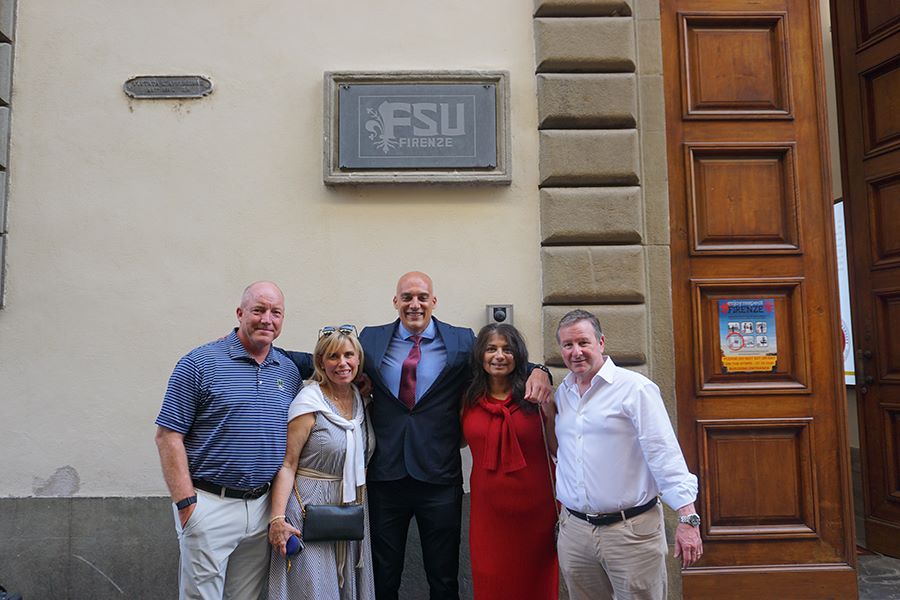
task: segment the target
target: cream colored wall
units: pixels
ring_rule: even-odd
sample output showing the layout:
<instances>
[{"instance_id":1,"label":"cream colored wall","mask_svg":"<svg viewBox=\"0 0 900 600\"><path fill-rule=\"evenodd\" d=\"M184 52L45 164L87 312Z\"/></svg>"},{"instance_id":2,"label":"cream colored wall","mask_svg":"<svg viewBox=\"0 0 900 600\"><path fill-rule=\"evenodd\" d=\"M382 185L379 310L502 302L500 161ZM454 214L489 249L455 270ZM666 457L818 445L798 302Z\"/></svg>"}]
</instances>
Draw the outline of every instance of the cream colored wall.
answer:
<instances>
[{"instance_id":1,"label":"cream colored wall","mask_svg":"<svg viewBox=\"0 0 900 600\"><path fill-rule=\"evenodd\" d=\"M423 269L435 276L438 318L475 328L483 324L485 303L515 303L516 323L528 337L533 355L541 356L537 138L531 6L516 0L438 2L429 0L272 0L268 2L84 0L68 10L47 0L19 2L12 125L7 308L0 313L0 418L4 431L0 494L148 495L165 493L153 440L154 422L171 367L189 348L229 332L243 285L267 277L281 283L287 298L287 316L281 345L309 350L319 326L326 323L383 323L395 318L390 302L397 276L410 269ZM511 73L513 185L508 187L326 188L322 182L322 78L324 70L505 69ZM135 74L205 74L215 82L214 94L198 101L128 101L121 84Z\"/></svg>"}]
</instances>

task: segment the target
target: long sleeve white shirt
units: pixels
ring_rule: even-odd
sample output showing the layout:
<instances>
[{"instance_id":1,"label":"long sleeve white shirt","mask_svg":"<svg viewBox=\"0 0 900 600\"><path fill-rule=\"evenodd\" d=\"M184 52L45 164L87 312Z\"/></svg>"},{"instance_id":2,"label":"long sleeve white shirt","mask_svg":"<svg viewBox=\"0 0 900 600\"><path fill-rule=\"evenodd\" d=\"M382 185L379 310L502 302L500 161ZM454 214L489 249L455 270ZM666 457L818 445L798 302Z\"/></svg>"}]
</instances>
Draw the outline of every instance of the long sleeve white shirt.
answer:
<instances>
[{"instance_id":1,"label":"long sleeve white shirt","mask_svg":"<svg viewBox=\"0 0 900 600\"><path fill-rule=\"evenodd\" d=\"M555 398L558 413L555 428L559 443L557 474L557 498L567 507L584 513L609 513L645 504L660 493L664 502L675 510L696 500L698 486L696 477L689 472L665 409L658 386L642 375L619 367L607 356L587 391L581 396L573 374L569 373L556 391Z\"/></svg>"}]
</instances>

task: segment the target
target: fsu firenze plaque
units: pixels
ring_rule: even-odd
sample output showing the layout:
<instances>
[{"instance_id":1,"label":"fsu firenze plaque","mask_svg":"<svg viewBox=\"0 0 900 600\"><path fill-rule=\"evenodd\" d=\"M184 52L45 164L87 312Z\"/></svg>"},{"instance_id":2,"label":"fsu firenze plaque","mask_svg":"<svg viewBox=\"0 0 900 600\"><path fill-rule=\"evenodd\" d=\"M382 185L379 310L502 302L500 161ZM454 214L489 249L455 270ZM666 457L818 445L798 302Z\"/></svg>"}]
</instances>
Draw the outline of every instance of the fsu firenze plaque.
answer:
<instances>
[{"instance_id":1,"label":"fsu firenze plaque","mask_svg":"<svg viewBox=\"0 0 900 600\"><path fill-rule=\"evenodd\" d=\"M325 73L325 182L329 184L405 182L488 183L509 184L508 74L501 72L466 72L342 73Z\"/></svg>"}]
</instances>

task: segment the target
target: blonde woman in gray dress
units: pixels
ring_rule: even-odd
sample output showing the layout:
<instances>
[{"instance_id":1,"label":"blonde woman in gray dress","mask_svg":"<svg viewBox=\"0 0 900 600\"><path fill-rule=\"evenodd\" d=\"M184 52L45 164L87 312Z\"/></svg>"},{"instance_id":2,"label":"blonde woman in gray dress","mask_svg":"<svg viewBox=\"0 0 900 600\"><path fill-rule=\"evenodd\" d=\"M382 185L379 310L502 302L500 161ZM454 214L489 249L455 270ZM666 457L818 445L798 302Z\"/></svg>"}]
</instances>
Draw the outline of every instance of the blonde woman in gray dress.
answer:
<instances>
[{"instance_id":1,"label":"blonde woman in gray dress","mask_svg":"<svg viewBox=\"0 0 900 600\"><path fill-rule=\"evenodd\" d=\"M375 600L369 530L368 506L365 497L365 467L374 449L374 438L362 398L353 383L363 364L363 353L353 326L322 328L313 356L315 372L312 379L305 384L289 408L287 450L284 462L272 484L269 540L272 547L269 575L269 600ZM300 500L305 504L337 504L361 501L365 507L365 534L361 541L339 542L306 542L302 551L292 557L286 557L286 544L291 533L302 539L303 523Z\"/></svg>"}]
</instances>

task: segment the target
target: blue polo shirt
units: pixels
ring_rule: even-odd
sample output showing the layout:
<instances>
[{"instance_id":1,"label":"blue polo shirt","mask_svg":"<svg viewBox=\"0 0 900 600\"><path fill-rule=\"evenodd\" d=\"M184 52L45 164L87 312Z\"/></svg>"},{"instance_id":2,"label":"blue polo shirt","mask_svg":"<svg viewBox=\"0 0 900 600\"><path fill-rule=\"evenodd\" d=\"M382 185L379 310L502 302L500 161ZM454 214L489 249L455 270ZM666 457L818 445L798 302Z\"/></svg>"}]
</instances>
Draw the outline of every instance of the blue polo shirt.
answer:
<instances>
[{"instance_id":1,"label":"blue polo shirt","mask_svg":"<svg viewBox=\"0 0 900 600\"><path fill-rule=\"evenodd\" d=\"M297 368L283 353L273 347L261 365L246 352L235 331L227 337L195 349L179 360L171 376L156 424L183 434L191 477L235 489L252 489L272 480L283 462L286 449L287 425L287 410L302 384Z\"/></svg>"}]
</instances>

